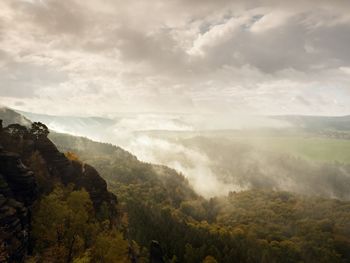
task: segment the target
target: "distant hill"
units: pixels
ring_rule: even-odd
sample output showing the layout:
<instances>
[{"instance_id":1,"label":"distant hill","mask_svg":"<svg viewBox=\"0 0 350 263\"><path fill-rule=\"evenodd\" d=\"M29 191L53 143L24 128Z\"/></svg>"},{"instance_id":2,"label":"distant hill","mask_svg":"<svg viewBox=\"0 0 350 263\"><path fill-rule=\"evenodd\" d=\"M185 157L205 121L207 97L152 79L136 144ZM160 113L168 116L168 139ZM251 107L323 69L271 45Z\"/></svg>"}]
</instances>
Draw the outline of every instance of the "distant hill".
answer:
<instances>
[{"instance_id":1,"label":"distant hill","mask_svg":"<svg viewBox=\"0 0 350 263\"><path fill-rule=\"evenodd\" d=\"M119 126L125 129L136 132L153 132L157 131L170 132L187 132L189 133L198 131L207 132L213 131L217 132L221 131L226 132L230 130L244 130L269 129L286 130L295 129L303 131L320 133L321 132L336 131L343 132L350 131L350 116L317 116L295 115L261 116L253 116L247 117L247 125L244 125L245 116L239 117L232 116L231 120L227 120L225 125L220 124L216 127L207 123L213 120L213 116L209 116L204 126L200 115L198 121L194 115L189 115L187 119L183 114L176 117L171 115L155 115L121 114L113 118L108 118L92 116L85 117L77 116L63 116L40 114L21 111L16 111L6 108L2 108L3 113L0 112L0 116L8 115L7 119L3 118L6 123L10 118L14 119L15 112L19 113L16 118L19 123L24 124L29 120L42 122L52 129L56 131L77 135L81 135L93 138L96 133L111 133L115 127ZM242 123L236 127L233 122ZM161 126L158 122L163 123ZM255 123L253 126L251 122Z\"/></svg>"},{"instance_id":2,"label":"distant hill","mask_svg":"<svg viewBox=\"0 0 350 263\"><path fill-rule=\"evenodd\" d=\"M3 121L3 126L7 126L7 125L15 123L20 124L26 126L30 126L31 122L30 120L17 112L11 109L4 107L0 107L0 119L4 120Z\"/></svg>"},{"instance_id":3,"label":"distant hill","mask_svg":"<svg viewBox=\"0 0 350 263\"><path fill-rule=\"evenodd\" d=\"M273 118L286 121L292 124L294 127L314 132L316 131L331 130L346 131L350 131L350 116L311 116L293 115L285 116L271 116Z\"/></svg>"},{"instance_id":4,"label":"distant hill","mask_svg":"<svg viewBox=\"0 0 350 263\"><path fill-rule=\"evenodd\" d=\"M101 260L93 255L105 256L109 246L111 255L117 256L122 252L129 251L130 262L148 262L146 258L153 254L152 250L156 247L157 255L164 255L161 260L156 261L150 258L149 262L177 262L192 263L203 262L210 255L217 262L229 263L236 262L246 263L251 262L350 262L350 236L349 232L350 202L321 197L312 197L280 191L269 185L270 180L262 174L255 163L246 163L249 170L244 179L255 178L255 185L251 190L205 199L195 192L185 177L174 170L164 166L141 162L135 156L119 147L110 144L94 142L86 138L56 133L52 133L49 137L65 155L59 153L56 147L46 138L43 143L24 140L25 154L32 153L32 148L39 150L26 164L40 176L46 173L51 174L47 183L55 183L56 177L84 184L97 208L101 208L97 217L105 218L109 213L96 190L101 190L107 198L112 196L95 182L96 176L90 176L86 173L100 174L108 183L109 190L118 196L121 227L128 244L112 233L112 238L107 228L94 230L97 222L93 215L85 222L78 218L77 231L83 227L88 234L79 239L79 243L83 242L89 248L86 253L74 248L76 262L129 262L118 260ZM231 146L224 140L219 148L218 141L205 138L194 138L183 142L207 149L207 155L221 168L238 172L242 161L254 157L243 147ZM329 183L340 184L346 190L349 186L331 169L324 169L324 180L317 180L320 172L312 170L300 160L296 158L283 158L278 157L271 162L261 161L267 175L271 173L271 166L276 162L295 175L312 181L312 186L323 185L326 189L330 188ZM57 195L61 192L57 190L43 198L44 209L34 213L35 222L46 222L49 226L68 208L79 205L85 193L73 191L64 200L57 200ZM43 262L57 262L48 260L48 256L56 258L60 251L54 247L44 253L35 248ZM45 232L46 227L37 224L46 235L37 237L37 241L43 238L41 245L48 246L46 238L55 235L55 231ZM16 230L17 222L10 207L6 213L14 223L10 225ZM15 139L5 147L7 151L12 145L22 147L23 140ZM275 180L288 184L292 183L277 171ZM19 186L27 182L21 178L27 174L27 169L18 174L21 180ZM90 162L99 173L87 168L84 162ZM6 181L0 183L0 189L7 191ZM92 244L87 242L98 234L98 239ZM10 178L11 171L0 172ZM2 135L0 139L7 143L6 138ZM17 120L20 116L11 113ZM16 169L24 169L20 164ZM35 166L31 160L37 160ZM54 207L46 204L60 205ZM21 163L15 160L14 165ZM0 245L0 260L2 250Z\"/></svg>"},{"instance_id":5,"label":"distant hill","mask_svg":"<svg viewBox=\"0 0 350 263\"><path fill-rule=\"evenodd\" d=\"M20 114L33 121L38 121L44 123L53 130L57 131L71 134L88 136L94 139L94 135L101 133L107 129L111 128L115 124L115 120L99 117L90 116L92 117L67 116L61 116L40 114L32 113L28 112L18 111Z\"/></svg>"}]
</instances>

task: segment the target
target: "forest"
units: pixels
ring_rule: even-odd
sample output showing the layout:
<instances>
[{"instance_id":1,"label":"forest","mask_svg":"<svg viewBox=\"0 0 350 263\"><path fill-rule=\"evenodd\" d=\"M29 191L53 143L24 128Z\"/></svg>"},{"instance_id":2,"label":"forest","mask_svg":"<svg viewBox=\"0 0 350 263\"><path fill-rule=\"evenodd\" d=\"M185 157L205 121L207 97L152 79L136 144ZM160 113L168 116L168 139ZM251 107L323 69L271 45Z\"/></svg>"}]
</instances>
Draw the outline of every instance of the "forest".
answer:
<instances>
[{"instance_id":1,"label":"forest","mask_svg":"<svg viewBox=\"0 0 350 263\"><path fill-rule=\"evenodd\" d=\"M211 256L218 262L350 262L350 236L349 230L350 202L333 199L321 195L317 197L313 195L272 190L258 185L249 190L238 192L230 192L228 195L206 199L197 194L184 176L167 167L140 162L136 157L118 147L108 144L97 143L84 138L51 133L52 140L63 150L69 152L74 151L81 159L94 165L107 181L110 189L118 196L122 210L127 215L128 237L135 241L142 247L147 248L150 240L154 239L159 241L164 251L166 260L170 262L202 262L207 256ZM285 160L290 163L290 156Z\"/></svg>"},{"instance_id":2,"label":"forest","mask_svg":"<svg viewBox=\"0 0 350 263\"><path fill-rule=\"evenodd\" d=\"M275 152L265 155L264 164L274 165L275 172L271 176L276 179L280 170L283 182L291 178L302 183L302 174L309 173L309 183L304 179L305 190L291 188L287 191L279 188L275 182L268 183L268 172L259 173L261 162L254 171L247 171L241 165L246 156L251 156L255 149L246 145L200 137L183 140L183 144L192 144L205 150L212 159L212 165L221 165L221 180L230 183L251 183L247 189L205 197L199 194L186 176L166 166L139 161L137 157L117 146L93 141L89 139L50 131L43 123L34 122L29 128L18 124L12 124L2 129L0 142L5 150L17 153L24 163L33 173L37 187L36 197L30 209L31 213L30 234L26 262L190 262L350 262L350 205L346 193L346 164L329 163L322 166L318 163ZM323 193L316 184L313 192L307 189L318 180L330 191L335 178L327 177L331 170L336 175L343 169L345 173L338 175L338 184L345 189L334 185L338 198L330 198L329 191ZM5 178L3 189L12 182ZM13 169L23 170L21 165L16 164ZM0 161L7 156L5 151L0 157ZM238 158L229 162L231 154ZM214 146L221 152L215 155ZM2 173L6 174L9 170L2 168ZM259 184L259 179L266 184ZM2 195L8 196L5 190Z\"/></svg>"}]
</instances>

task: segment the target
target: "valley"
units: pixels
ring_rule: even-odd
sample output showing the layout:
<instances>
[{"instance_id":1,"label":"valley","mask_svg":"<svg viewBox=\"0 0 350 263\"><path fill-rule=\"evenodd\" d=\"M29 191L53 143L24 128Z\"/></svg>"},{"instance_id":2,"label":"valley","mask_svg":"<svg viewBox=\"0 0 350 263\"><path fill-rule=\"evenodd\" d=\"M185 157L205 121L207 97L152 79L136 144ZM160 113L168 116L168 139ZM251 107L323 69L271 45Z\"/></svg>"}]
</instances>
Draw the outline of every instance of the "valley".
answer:
<instances>
[{"instance_id":1,"label":"valley","mask_svg":"<svg viewBox=\"0 0 350 263\"><path fill-rule=\"evenodd\" d=\"M87 138L59 133L51 131L49 137L61 152L77 163L90 163L106 181L109 189L118 197L118 227L126 241L119 240L120 244L127 241L137 262L149 262L150 244L151 240L157 240L162 248L162 257L165 262L200 262L209 256L220 262L347 262L350 238L348 234L350 210L348 191L350 183L349 178L349 167L346 161L330 154L318 159L319 149L331 152L341 149L346 157L347 140L318 137L282 136L280 130L277 137L271 130L257 137L257 131L250 131L243 137L240 131L211 132L181 132L147 131L144 135L159 143L148 145L147 151L139 145L144 153L152 153L157 164L141 161L131 153L113 144L93 141ZM177 147L152 148L160 144L159 140ZM77 253L75 257L94 257L98 254ZM163 165L176 163L180 169L176 171ZM36 174L43 174L42 168L35 167ZM41 179L41 187L47 188ZM27 165L34 167L28 160ZM195 173L197 182L192 178ZM192 172L189 176L186 171Z\"/></svg>"}]
</instances>

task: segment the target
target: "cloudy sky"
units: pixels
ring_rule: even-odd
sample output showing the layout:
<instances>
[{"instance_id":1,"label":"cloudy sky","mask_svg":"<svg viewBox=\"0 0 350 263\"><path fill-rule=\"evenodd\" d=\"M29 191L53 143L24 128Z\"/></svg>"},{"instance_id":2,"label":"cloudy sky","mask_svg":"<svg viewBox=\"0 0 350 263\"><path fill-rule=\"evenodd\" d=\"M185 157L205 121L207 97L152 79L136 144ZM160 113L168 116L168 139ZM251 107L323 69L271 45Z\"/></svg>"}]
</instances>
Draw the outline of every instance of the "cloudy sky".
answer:
<instances>
[{"instance_id":1,"label":"cloudy sky","mask_svg":"<svg viewBox=\"0 0 350 263\"><path fill-rule=\"evenodd\" d=\"M93 0L0 0L0 104L28 111L55 114L100 115L123 112L245 113L250 114L300 114L339 115L350 114L350 0L333 0L281 1L265 0L153 0L149 1Z\"/></svg>"}]
</instances>

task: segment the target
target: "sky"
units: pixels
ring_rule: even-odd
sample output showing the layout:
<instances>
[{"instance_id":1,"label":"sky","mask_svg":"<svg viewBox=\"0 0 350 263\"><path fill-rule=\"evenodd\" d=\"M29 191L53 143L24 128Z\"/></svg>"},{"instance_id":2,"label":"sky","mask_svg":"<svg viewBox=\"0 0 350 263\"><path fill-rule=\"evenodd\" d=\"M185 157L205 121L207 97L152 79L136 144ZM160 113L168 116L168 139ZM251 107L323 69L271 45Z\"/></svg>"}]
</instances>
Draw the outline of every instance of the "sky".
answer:
<instances>
[{"instance_id":1,"label":"sky","mask_svg":"<svg viewBox=\"0 0 350 263\"><path fill-rule=\"evenodd\" d=\"M49 114L68 115L90 115L103 116L121 112L244 114L260 115L281 114L331 115L345 115L350 113L350 0L332 0L283 1L271 0L153 0L149 1L93 0L0 0L0 104L20 110Z\"/></svg>"}]
</instances>

